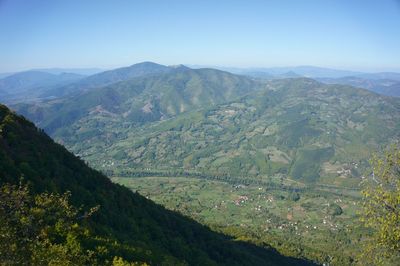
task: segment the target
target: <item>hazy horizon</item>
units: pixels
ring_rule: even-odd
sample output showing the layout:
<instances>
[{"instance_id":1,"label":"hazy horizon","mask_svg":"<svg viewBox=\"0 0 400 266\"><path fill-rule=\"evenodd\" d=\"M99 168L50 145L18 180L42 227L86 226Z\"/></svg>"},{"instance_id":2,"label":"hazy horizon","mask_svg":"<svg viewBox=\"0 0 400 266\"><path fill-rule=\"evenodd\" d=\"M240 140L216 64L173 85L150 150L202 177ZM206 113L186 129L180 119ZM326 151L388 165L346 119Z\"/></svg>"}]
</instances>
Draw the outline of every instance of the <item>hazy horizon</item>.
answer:
<instances>
[{"instance_id":1,"label":"hazy horizon","mask_svg":"<svg viewBox=\"0 0 400 266\"><path fill-rule=\"evenodd\" d=\"M260 1L241 2L237 1L204 1L197 3L182 1L77 1L42 1L2 0L0 6L0 73L13 72L42 68L93 68L110 69L125 66L144 61L150 61L166 65L174 65L178 64L246 68L291 67L304 65L364 72L399 72L400 44L400 5L398 0L370 1Z\"/></svg>"},{"instance_id":2,"label":"hazy horizon","mask_svg":"<svg viewBox=\"0 0 400 266\"><path fill-rule=\"evenodd\" d=\"M12 71L4 71L0 72L0 74L10 74L29 71L58 72L66 72L70 71L72 74L74 71L90 71L98 73L101 72L120 68L127 67L137 64L148 62L154 63L167 66L183 65L193 69L200 68L212 68L226 70L226 71L233 70L253 71L284 68L293 68L310 67L326 69L342 71L356 72L365 73L372 73L389 72L400 73L400 69L367 70L352 68L329 67L314 65L273 66L250 66L246 67L221 65L208 65L186 64L182 63L172 64L163 64L159 62L150 61L146 61L136 62L126 65L121 65L106 67L89 66L87 67L74 66L68 67L51 66L45 67L32 68L20 69Z\"/></svg>"}]
</instances>

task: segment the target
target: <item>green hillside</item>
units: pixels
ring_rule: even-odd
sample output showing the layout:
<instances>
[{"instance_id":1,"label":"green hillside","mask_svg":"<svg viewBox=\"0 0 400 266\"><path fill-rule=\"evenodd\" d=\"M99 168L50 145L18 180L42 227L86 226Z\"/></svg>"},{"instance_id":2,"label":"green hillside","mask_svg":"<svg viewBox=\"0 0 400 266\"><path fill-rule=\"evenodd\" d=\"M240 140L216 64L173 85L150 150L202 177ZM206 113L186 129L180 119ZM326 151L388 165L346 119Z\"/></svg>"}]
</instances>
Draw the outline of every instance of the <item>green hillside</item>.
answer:
<instances>
[{"instance_id":1,"label":"green hillside","mask_svg":"<svg viewBox=\"0 0 400 266\"><path fill-rule=\"evenodd\" d=\"M72 96L35 104L21 104L14 107L20 113L28 117L51 134L82 119L98 120L93 117L103 117L121 125L128 123L132 126L168 118L183 112L187 112L200 107L208 106L234 99L256 89L261 85L245 77L231 74L226 72L210 69L201 69L195 70L181 66L172 69L167 73L157 75L145 76L117 83Z\"/></svg>"},{"instance_id":2,"label":"green hillside","mask_svg":"<svg viewBox=\"0 0 400 266\"><path fill-rule=\"evenodd\" d=\"M81 160L70 153L60 145L53 142L44 132L22 117L18 116L11 112L4 106L0 104L0 184L11 183L16 185L23 176L23 181L28 183L34 193L47 191L62 193L66 191L71 191L71 202L76 206L84 206L88 208L99 205L100 209L89 220L90 231L114 244L110 245L111 256L120 256L127 260L143 261L156 265L175 265L187 263L193 265L306 265L308 262L286 258L273 251L264 249L238 241L234 241L223 235L212 232L208 228L174 212L169 211L124 187L112 183L109 179L98 172L90 168Z\"/></svg>"},{"instance_id":3,"label":"green hillside","mask_svg":"<svg viewBox=\"0 0 400 266\"><path fill-rule=\"evenodd\" d=\"M54 96L58 97L81 92L89 90L93 88L105 86L114 83L135 78L137 77L161 73L167 72L171 69L166 66L158 64L151 62L142 62L127 67L123 67L106 71L101 72L87 77L77 82L64 86L60 86L42 93L41 96L44 97Z\"/></svg>"},{"instance_id":4,"label":"green hillside","mask_svg":"<svg viewBox=\"0 0 400 266\"><path fill-rule=\"evenodd\" d=\"M364 90L344 85L324 84L311 79L299 78L259 81L221 71L206 69L193 70L179 65L166 73L144 76L93 89L79 94L34 104L22 104L14 106L17 111L32 119L59 142L94 168L101 171L110 177L173 211L177 211L234 238L249 241L261 247L271 246L286 255L336 265L351 265L359 251L360 235L366 232L357 225L350 233L349 228L357 224L360 194L359 182L370 175L369 160L373 152L377 152L398 141L400 129L400 99L383 96ZM190 258L177 256L165 242L157 242L157 248L171 257L190 262ZM140 243L150 243L150 236ZM163 235L168 239L169 235L160 229ZM147 256L139 261L150 261ZM198 262L199 256L191 261ZM153 236L153 229L147 234ZM79 195L87 193L79 191Z\"/></svg>"},{"instance_id":5,"label":"green hillside","mask_svg":"<svg viewBox=\"0 0 400 266\"><path fill-rule=\"evenodd\" d=\"M377 151L398 140L400 129L400 100L382 96L363 90L341 85L325 85L310 79L287 79L267 82L265 89L255 91L231 101L206 108L186 112L161 121L139 124L105 112L92 112L76 121L69 126L50 131L57 140L63 143L76 154L81 156L97 169L118 175L131 175L135 173L148 171L178 174L183 172L221 177L248 177L259 181L270 176L280 175L308 183L323 183L347 186L357 185L368 166L368 160L372 151ZM112 108L122 108L123 105L112 105ZM60 116L56 114L56 121L61 121Z\"/></svg>"}]
</instances>

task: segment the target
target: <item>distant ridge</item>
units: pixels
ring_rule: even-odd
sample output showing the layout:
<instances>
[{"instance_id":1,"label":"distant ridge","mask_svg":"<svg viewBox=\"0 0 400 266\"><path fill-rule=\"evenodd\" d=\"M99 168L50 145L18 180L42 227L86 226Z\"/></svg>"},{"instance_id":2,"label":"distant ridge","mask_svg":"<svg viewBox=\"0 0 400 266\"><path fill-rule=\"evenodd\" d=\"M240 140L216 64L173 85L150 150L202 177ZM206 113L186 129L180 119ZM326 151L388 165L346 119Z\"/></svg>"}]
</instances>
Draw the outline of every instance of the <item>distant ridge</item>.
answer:
<instances>
[{"instance_id":1,"label":"distant ridge","mask_svg":"<svg viewBox=\"0 0 400 266\"><path fill-rule=\"evenodd\" d=\"M36 71L29 71L21 72L14 74L8 76L0 80L0 90L6 93L8 97L0 98L0 102L17 101L31 98L31 99L35 98L39 96L43 93L55 87L62 86L79 80L83 78L84 76L72 73L65 73L53 74L46 72L40 71L34 70Z\"/></svg>"},{"instance_id":2,"label":"distant ridge","mask_svg":"<svg viewBox=\"0 0 400 266\"><path fill-rule=\"evenodd\" d=\"M37 69L32 69L32 70L45 72L53 74L70 73L72 73L87 76L96 74L104 71L103 69L99 68L41 68Z\"/></svg>"},{"instance_id":3,"label":"distant ridge","mask_svg":"<svg viewBox=\"0 0 400 266\"><path fill-rule=\"evenodd\" d=\"M130 79L122 81L105 86L83 90L75 95L35 104L21 104L14 106L18 111L27 116L51 133L61 127L72 123L91 114L97 113L101 115L113 115L117 119L131 123L140 124L164 119L197 108L206 107L233 99L255 90L262 85L244 76L240 76L214 69L191 69L185 66L181 66L174 68L148 63L145 63L128 68L118 69L117 72L131 72L133 67L134 78L130 75L124 75L125 78L129 77ZM107 72L106 77L116 72ZM144 75L139 77L137 70Z\"/></svg>"},{"instance_id":4,"label":"distant ridge","mask_svg":"<svg viewBox=\"0 0 400 266\"><path fill-rule=\"evenodd\" d=\"M136 77L160 73L170 70L167 66L162 65L151 62L142 62L126 67L119 68L98 73L85 78L78 82L64 87L58 88L48 92L43 96L62 96L71 93L79 92L84 90L88 90L92 88L104 86L114 83L131 79Z\"/></svg>"}]
</instances>

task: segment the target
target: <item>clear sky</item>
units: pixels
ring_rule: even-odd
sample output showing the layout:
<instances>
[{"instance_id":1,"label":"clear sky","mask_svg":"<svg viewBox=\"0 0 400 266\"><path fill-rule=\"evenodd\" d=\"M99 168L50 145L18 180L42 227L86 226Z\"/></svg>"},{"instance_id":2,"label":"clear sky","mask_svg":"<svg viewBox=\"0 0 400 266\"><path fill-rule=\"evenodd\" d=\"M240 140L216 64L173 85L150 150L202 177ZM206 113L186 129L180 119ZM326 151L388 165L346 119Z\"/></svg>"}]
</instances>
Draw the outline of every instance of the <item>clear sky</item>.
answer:
<instances>
[{"instance_id":1,"label":"clear sky","mask_svg":"<svg viewBox=\"0 0 400 266\"><path fill-rule=\"evenodd\" d=\"M109 0L0 0L0 72L4 72L47 67L96 67L107 68L130 65L142 61L152 61L164 64L189 64L246 67L261 67L307 65L369 71L400 71L400 0L278 0L274 1L230 0L158 0L127 1Z\"/></svg>"}]
</instances>

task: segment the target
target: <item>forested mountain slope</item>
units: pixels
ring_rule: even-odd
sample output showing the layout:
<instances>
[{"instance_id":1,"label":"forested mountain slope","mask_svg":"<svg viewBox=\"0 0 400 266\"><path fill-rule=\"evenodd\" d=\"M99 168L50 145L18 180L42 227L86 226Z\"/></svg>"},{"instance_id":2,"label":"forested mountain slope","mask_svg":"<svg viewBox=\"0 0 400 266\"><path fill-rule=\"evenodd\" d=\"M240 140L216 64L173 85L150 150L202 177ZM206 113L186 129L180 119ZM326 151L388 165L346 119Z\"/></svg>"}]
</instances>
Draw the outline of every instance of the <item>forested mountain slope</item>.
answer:
<instances>
[{"instance_id":1,"label":"forested mountain slope","mask_svg":"<svg viewBox=\"0 0 400 266\"><path fill-rule=\"evenodd\" d=\"M66 191L72 191L71 201L76 206L84 205L87 209L93 206L100 205L99 211L94 214L89 221L92 229L96 234L111 240L116 239L125 245L124 250L116 249L114 255L119 255L128 260L145 261L155 265L175 265L185 262L192 265L307 265L307 262L286 258L272 251L256 247L252 245L240 242L236 242L176 213L170 211L121 186L114 184L106 177L100 173L90 168L81 160L69 152L62 146L53 142L46 134L24 118L13 113L3 105L0 105L0 184L9 183L17 184L22 176L23 182L27 182L35 193L46 191L62 193Z\"/></svg>"}]
</instances>

